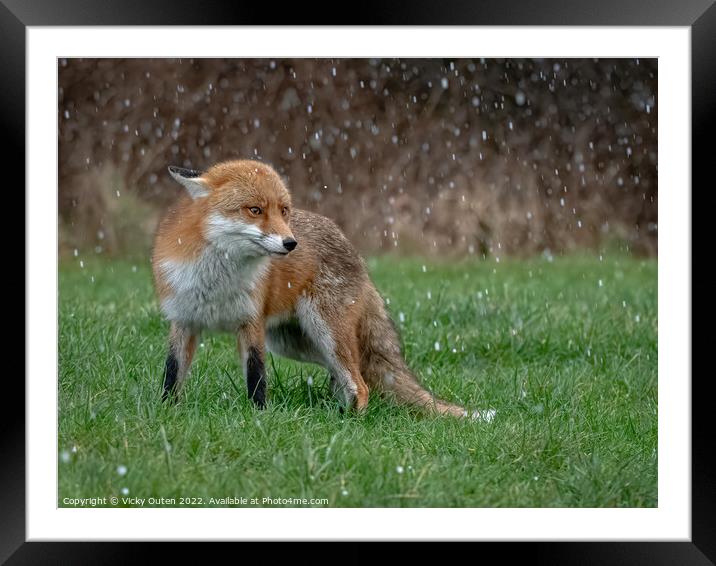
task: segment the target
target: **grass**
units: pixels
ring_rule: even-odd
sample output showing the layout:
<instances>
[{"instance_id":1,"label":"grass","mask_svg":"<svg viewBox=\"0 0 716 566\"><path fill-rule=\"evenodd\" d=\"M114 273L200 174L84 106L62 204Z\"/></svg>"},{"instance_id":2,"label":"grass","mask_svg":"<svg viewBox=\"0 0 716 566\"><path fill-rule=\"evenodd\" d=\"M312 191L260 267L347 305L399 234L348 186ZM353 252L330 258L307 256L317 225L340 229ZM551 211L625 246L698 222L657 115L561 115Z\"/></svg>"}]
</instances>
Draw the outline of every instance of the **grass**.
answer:
<instances>
[{"instance_id":1,"label":"grass","mask_svg":"<svg viewBox=\"0 0 716 566\"><path fill-rule=\"evenodd\" d=\"M458 401L472 409L496 409L492 422L469 422L421 415L373 396L365 415L340 414L328 391L326 372L316 366L295 363L276 357L268 361L270 406L262 412L248 402L232 335L204 335L181 403L173 407L158 401L168 326L160 316L152 289L148 264L76 258L61 263L59 314L59 506L68 506L64 498L119 497L119 505L137 505L121 497L145 498L144 505L209 505L244 504L248 506L297 505L277 498L305 498L308 506L387 507L653 507L657 505L657 262L617 256L447 263L388 258L369 260L370 271L401 331L406 357L428 387L445 399Z\"/></svg>"}]
</instances>

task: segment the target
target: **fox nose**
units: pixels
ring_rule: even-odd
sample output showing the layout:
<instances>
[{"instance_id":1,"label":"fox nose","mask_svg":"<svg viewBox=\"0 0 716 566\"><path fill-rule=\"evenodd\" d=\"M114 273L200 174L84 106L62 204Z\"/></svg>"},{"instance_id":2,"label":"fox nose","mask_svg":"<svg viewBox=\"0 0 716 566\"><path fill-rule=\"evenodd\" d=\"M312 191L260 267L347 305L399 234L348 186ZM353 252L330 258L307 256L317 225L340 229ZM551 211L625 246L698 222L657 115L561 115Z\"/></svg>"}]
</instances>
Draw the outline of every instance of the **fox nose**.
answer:
<instances>
[{"instance_id":1,"label":"fox nose","mask_svg":"<svg viewBox=\"0 0 716 566\"><path fill-rule=\"evenodd\" d=\"M292 238L287 238L283 240L283 246L289 251L291 251L296 248L297 244L296 240Z\"/></svg>"}]
</instances>

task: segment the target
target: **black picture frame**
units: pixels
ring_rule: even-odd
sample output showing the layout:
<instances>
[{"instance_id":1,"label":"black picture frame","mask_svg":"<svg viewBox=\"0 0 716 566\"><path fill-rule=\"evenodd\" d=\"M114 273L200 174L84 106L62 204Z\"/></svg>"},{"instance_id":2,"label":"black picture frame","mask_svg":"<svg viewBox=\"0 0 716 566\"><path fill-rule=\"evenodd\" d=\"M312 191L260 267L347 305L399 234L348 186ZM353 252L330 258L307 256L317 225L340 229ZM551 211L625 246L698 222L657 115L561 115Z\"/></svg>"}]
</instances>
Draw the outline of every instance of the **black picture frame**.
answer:
<instances>
[{"instance_id":1,"label":"black picture frame","mask_svg":"<svg viewBox=\"0 0 716 566\"><path fill-rule=\"evenodd\" d=\"M707 154L716 124L716 7L711 0L661 0L650 2L635 0L573 0L569 2L546 0L521 3L515 0L492 0L485 2L411 0L384 4L364 2L352 14L351 25L483 25L689 26L691 30L692 82L692 167L694 183L708 175ZM25 35L27 26L102 25L251 25L343 24L336 8L313 3L308 11L304 5L284 6L279 10L267 3L255 4L153 0L107 0L100 2L89 0L0 0L0 65L4 85L0 89L0 131L4 132L6 164L25 163ZM529 560L533 563L566 564L714 564L716 558L716 471L710 458L713 442L708 390L710 375L702 374L692 381L692 537L690 542L582 542L479 543L481 548L468 550L474 560L486 560L491 555ZM141 560L157 544L132 542L116 543L25 542L25 412L18 399L24 398L24 383L4 376L4 399L17 405L18 412L5 411L0 434L0 560L9 564L68 563L107 564ZM362 543L369 548L311 551L311 559L349 557L356 561L378 543ZM185 560L193 555L185 544L168 550L161 544L165 561L177 550ZM417 544L400 556L406 561L425 553ZM202 544L201 561L210 562L215 551ZM20 182L24 186L24 168L16 166ZM679 379L692 379L688 376L670 376ZM295 548L286 550L295 556ZM226 552L225 544L217 551ZM273 549L270 556L279 557Z\"/></svg>"}]
</instances>

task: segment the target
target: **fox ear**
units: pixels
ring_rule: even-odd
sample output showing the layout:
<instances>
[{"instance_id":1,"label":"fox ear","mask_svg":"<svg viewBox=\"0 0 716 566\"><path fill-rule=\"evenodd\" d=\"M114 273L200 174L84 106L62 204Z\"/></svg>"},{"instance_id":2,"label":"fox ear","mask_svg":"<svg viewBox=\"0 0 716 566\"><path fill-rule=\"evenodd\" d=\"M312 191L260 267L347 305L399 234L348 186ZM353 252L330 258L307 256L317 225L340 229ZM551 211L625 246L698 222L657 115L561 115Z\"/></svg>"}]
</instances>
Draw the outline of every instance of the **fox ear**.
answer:
<instances>
[{"instance_id":1,"label":"fox ear","mask_svg":"<svg viewBox=\"0 0 716 566\"><path fill-rule=\"evenodd\" d=\"M173 178L185 187L192 198L195 199L207 196L209 193L206 183L202 177L200 172L175 166L169 166L168 171Z\"/></svg>"}]
</instances>

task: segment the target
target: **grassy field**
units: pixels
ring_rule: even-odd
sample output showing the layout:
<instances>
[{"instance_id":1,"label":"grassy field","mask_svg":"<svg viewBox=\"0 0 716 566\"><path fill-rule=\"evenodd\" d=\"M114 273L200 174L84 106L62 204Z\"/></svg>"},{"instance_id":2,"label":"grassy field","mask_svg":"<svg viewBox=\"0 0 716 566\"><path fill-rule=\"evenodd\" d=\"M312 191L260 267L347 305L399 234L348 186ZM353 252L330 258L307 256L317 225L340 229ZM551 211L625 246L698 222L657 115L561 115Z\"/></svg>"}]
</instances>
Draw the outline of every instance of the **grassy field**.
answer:
<instances>
[{"instance_id":1,"label":"grassy field","mask_svg":"<svg viewBox=\"0 0 716 566\"><path fill-rule=\"evenodd\" d=\"M372 396L367 413L342 415L328 393L327 374L317 366L297 364L277 357L268 360L269 408L258 412L248 401L232 335L206 335L202 339L182 403L172 406L159 402L167 329L154 300L148 264L76 258L61 262L59 313L59 506L66 498L113 497L156 498L199 498L188 502L199 506L224 505L220 498L247 498L246 506L282 504L276 498L317 499L315 506L528 507L651 507L657 504L657 262L622 257L586 257L438 264L417 260L375 259L368 264L401 332L407 360L434 393L474 409L495 409L492 422L469 422L421 415Z\"/></svg>"}]
</instances>

